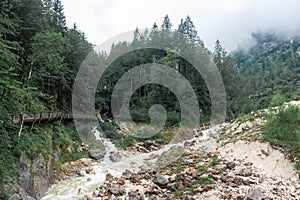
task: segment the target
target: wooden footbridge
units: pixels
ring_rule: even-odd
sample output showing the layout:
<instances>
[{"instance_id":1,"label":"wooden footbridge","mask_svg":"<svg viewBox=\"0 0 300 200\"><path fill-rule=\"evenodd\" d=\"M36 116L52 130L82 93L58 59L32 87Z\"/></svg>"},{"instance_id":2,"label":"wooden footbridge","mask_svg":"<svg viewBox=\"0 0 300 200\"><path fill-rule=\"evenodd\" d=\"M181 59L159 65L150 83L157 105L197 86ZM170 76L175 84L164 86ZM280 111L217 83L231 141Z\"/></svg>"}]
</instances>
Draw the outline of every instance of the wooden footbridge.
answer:
<instances>
[{"instance_id":1,"label":"wooden footbridge","mask_svg":"<svg viewBox=\"0 0 300 200\"><path fill-rule=\"evenodd\" d=\"M43 111L45 112L40 112L28 113L24 112L19 115L10 115L13 122L13 123L21 125L21 124L26 125L38 124L43 123L51 123L57 121L64 122L73 121L74 119L87 120L89 120L88 121L97 119L96 116L90 115L85 115L75 116L71 113L69 113L61 111Z\"/></svg>"}]
</instances>

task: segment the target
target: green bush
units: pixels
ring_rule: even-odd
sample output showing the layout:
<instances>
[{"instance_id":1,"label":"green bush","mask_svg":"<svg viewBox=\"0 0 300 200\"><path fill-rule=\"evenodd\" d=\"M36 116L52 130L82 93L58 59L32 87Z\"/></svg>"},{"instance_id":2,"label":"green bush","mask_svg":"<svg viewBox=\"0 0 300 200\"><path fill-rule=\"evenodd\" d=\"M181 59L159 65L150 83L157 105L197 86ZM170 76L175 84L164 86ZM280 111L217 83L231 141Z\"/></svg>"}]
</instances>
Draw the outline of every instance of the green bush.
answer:
<instances>
[{"instance_id":1,"label":"green bush","mask_svg":"<svg viewBox=\"0 0 300 200\"><path fill-rule=\"evenodd\" d=\"M286 100L286 98L282 95L278 93L273 96L269 105L269 107L278 106L282 105Z\"/></svg>"}]
</instances>

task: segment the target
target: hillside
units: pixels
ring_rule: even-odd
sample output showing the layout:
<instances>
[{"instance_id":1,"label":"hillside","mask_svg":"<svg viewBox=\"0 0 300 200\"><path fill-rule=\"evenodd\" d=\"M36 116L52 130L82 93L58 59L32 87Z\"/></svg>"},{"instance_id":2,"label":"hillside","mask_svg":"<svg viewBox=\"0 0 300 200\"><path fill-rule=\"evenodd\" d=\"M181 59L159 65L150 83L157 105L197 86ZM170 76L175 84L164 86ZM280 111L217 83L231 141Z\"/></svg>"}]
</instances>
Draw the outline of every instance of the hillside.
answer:
<instances>
[{"instance_id":1,"label":"hillside","mask_svg":"<svg viewBox=\"0 0 300 200\"><path fill-rule=\"evenodd\" d=\"M267 107L271 102L271 106L279 105L286 101L294 100L300 98L300 93L299 88L300 82L300 41L298 35L288 37L275 32L257 32L252 34L252 37L255 43L250 47L240 48L231 53L236 62L236 68L245 81L243 88L250 99L247 110L255 110Z\"/></svg>"}]
</instances>

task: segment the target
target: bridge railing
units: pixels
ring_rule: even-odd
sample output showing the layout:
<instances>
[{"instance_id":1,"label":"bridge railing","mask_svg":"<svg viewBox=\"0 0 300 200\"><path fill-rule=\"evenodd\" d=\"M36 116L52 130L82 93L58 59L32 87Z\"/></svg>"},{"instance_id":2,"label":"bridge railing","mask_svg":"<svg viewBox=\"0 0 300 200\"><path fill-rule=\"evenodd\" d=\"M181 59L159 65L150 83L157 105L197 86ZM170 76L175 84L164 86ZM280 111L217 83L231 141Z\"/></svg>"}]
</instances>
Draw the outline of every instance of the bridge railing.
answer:
<instances>
[{"instance_id":1,"label":"bridge railing","mask_svg":"<svg viewBox=\"0 0 300 200\"><path fill-rule=\"evenodd\" d=\"M34 112L32 113L24 112L18 115L10 115L13 122L17 124L28 123L34 123L37 121L43 121L47 120L49 121L53 120L66 119L76 119L89 120L98 119L96 118L96 114L94 115L73 115L72 113L68 113L63 111L44 111L40 112Z\"/></svg>"},{"instance_id":2,"label":"bridge railing","mask_svg":"<svg viewBox=\"0 0 300 200\"><path fill-rule=\"evenodd\" d=\"M19 124L23 123L24 122L32 122L44 120L51 120L64 118L65 119L69 119L73 118L71 113L67 113L62 111L45 111L41 112L37 112L29 113L25 112L21 113L18 115L10 115L11 118L14 123Z\"/></svg>"}]
</instances>

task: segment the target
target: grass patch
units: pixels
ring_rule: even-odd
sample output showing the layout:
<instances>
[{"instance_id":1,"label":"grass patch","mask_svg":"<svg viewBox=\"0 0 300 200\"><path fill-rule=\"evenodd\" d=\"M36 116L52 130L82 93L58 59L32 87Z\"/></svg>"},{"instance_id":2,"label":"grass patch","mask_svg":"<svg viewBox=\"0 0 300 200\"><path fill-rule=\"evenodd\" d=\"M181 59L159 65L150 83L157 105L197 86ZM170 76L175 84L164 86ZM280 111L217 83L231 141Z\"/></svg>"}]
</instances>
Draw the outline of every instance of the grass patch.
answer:
<instances>
[{"instance_id":1,"label":"grass patch","mask_svg":"<svg viewBox=\"0 0 300 200\"><path fill-rule=\"evenodd\" d=\"M179 198L186 194L187 195L193 195L195 194L192 187L185 187L181 190L178 190L174 192L173 193L173 194L175 198Z\"/></svg>"},{"instance_id":2,"label":"grass patch","mask_svg":"<svg viewBox=\"0 0 300 200\"><path fill-rule=\"evenodd\" d=\"M210 162L211 166L217 166L215 165L219 164L220 161L218 155L214 155L210 158Z\"/></svg>"},{"instance_id":3,"label":"grass patch","mask_svg":"<svg viewBox=\"0 0 300 200\"><path fill-rule=\"evenodd\" d=\"M199 177L197 180L196 184L201 185L209 185L214 184L214 182L212 178L210 177Z\"/></svg>"},{"instance_id":4,"label":"grass patch","mask_svg":"<svg viewBox=\"0 0 300 200\"><path fill-rule=\"evenodd\" d=\"M206 166L202 165L200 165L197 169L198 172L207 172L207 170Z\"/></svg>"}]
</instances>

